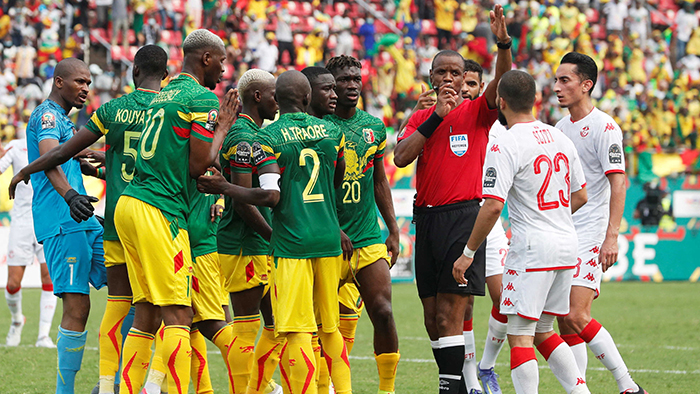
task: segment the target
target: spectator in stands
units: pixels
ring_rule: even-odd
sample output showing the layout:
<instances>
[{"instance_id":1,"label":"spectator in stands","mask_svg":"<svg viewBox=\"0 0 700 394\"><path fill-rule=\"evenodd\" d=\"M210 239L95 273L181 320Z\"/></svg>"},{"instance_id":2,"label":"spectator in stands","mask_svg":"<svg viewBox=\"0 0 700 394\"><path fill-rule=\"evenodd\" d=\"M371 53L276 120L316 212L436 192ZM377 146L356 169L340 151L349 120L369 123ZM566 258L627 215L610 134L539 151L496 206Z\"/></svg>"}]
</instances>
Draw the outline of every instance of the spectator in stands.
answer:
<instances>
[{"instance_id":1,"label":"spectator in stands","mask_svg":"<svg viewBox=\"0 0 700 394\"><path fill-rule=\"evenodd\" d=\"M127 9L127 0L113 0L112 7L112 36L111 45L116 47L118 37L121 33L122 37L122 45L125 51L128 44L128 39L129 19Z\"/></svg>"},{"instance_id":2,"label":"spectator in stands","mask_svg":"<svg viewBox=\"0 0 700 394\"><path fill-rule=\"evenodd\" d=\"M629 14L630 22L629 29L631 33L637 33L641 49L647 47L647 41L650 35L651 29L651 21L649 12L644 5L642 0L634 0L634 7L629 10Z\"/></svg>"},{"instance_id":3,"label":"spectator in stands","mask_svg":"<svg viewBox=\"0 0 700 394\"><path fill-rule=\"evenodd\" d=\"M257 67L265 71L272 73L276 72L279 53L278 48L273 44L275 37L274 33L268 32L266 35L266 40L261 44L260 44L255 52L255 56L257 59Z\"/></svg>"},{"instance_id":4,"label":"spectator in stands","mask_svg":"<svg viewBox=\"0 0 700 394\"><path fill-rule=\"evenodd\" d=\"M683 8L676 14L676 18L675 20L677 32L677 50L676 59L679 60L686 55L686 47L690 39L694 29L698 28L698 18L695 14L693 7L693 3L689 1L685 1L683 4Z\"/></svg>"},{"instance_id":5,"label":"spectator in stands","mask_svg":"<svg viewBox=\"0 0 700 394\"><path fill-rule=\"evenodd\" d=\"M359 28L358 34L363 37L362 43L364 50L364 58L369 59L373 56L373 52L376 41L375 36L376 32L374 24L374 18L368 17L363 25Z\"/></svg>"},{"instance_id":6,"label":"spectator in stands","mask_svg":"<svg viewBox=\"0 0 700 394\"><path fill-rule=\"evenodd\" d=\"M451 47L452 35L452 31L454 27L454 21L456 12L459 6L458 2L455 0L434 0L435 10L435 24L437 29L438 45L438 49L448 49Z\"/></svg>"},{"instance_id":7,"label":"spectator in stands","mask_svg":"<svg viewBox=\"0 0 700 394\"><path fill-rule=\"evenodd\" d=\"M293 43L293 38L291 25L292 21L292 17L289 12L287 5L283 3L277 8L276 17L277 15L276 35L278 46L279 59L282 61L285 51L289 57L289 63L284 63L286 65L295 63L295 51Z\"/></svg>"},{"instance_id":8,"label":"spectator in stands","mask_svg":"<svg viewBox=\"0 0 700 394\"><path fill-rule=\"evenodd\" d=\"M625 1L615 0L610 0L603 8L603 13L606 19L606 29L608 35L612 34L621 35L624 27L624 21L627 16L628 8Z\"/></svg>"}]
</instances>

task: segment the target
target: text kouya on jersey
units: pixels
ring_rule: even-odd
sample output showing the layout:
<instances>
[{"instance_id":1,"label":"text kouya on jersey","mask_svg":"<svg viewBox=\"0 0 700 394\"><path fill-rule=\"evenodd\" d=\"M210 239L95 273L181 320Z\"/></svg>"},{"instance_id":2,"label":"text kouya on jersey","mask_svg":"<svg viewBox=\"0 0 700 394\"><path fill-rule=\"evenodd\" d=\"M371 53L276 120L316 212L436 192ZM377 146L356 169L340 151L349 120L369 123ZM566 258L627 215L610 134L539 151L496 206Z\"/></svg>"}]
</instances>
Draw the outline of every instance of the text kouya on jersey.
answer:
<instances>
[{"instance_id":1,"label":"text kouya on jersey","mask_svg":"<svg viewBox=\"0 0 700 394\"><path fill-rule=\"evenodd\" d=\"M605 236L609 219L609 209L611 191L607 175L613 173L625 173L625 161L621 130L613 118L595 107L587 116L576 122L572 122L570 115L559 121L556 126L574 143L580 158L587 181L588 202L574 214L574 222L579 238L603 241Z\"/></svg>"},{"instance_id":2,"label":"text kouya on jersey","mask_svg":"<svg viewBox=\"0 0 700 394\"><path fill-rule=\"evenodd\" d=\"M343 157L344 136L334 124L303 113L288 113L280 116L278 120L260 131L258 135L262 150L252 149L253 164L260 169L276 161L281 170L280 199L273 211L272 234L270 244L271 254L278 257L302 259L339 256L342 251L340 245L340 231L336 210L334 180L336 161Z\"/></svg>"},{"instance_id":3,"label":"text kouya on jersey","mask_svg":"<svg viewBox=\"0 0 700 394\"><path fill-rule=\"evenodd\" d=\"M379 119L357 108L355 115L349 119L344 119L334 115L327 115L324 119L336 124L345 136L344 155L346 166L344 180L340 189L336 191L336 201L340 226L352 242L354 247L358 248L382 242L381 232L375 205L374 184L374 172L375 160L380 160L384 156L386 145L386 131L383 122Z\"/></svg>"},{"instance_id":4,"label":"text kouya on jersey","mask_svg":"<svg viewBox=\"0 0 700 394\"><path fill-rule=\"evenodd\" d=\"M170 82L152 101L150 106L146 112L145 125L139 144L134 177L123 193L158 208L171 221L175 221L180 228L187 229L187 216L190 209L189 192L196 182L189 174L190 138L196 138L206 142L211 142L218 117L219 100L215 94L199 84L193 76L183 72L179 77Z\"/></svg>"},{"instance_id":5,"label":"text kouya on jersey","mask_svg":"<svg viewBox=\"0 0 700 394\"><path fill-rule=\"evenodd\" d=\"M114 224L114 213L118 199L133 177L138 145L145 122L147 108L158 92L139 88L133 93L108 101L95 111L85 127L96 135L105 135L105 152L106 166L105 179L106 183L105 230L103 237L106 240L119 240Z\"/></svg>"},{"instance_id":6,"label":"text kouya on jersey","mask_svg":"<svg viewBox=\"0 0 700 394\"><path fill-rule=\"evenodd\" d=\"M581 190L585 185L583 170L574 146L562 132L539 121L527 123L518 123L503 134L487 153L483 185L484 197L508 202L512 233L512 241L506 263L507 268L530 271L574 268L576 264L577 240L571 213L571 193Z\"/></svg>"}]
</instances>

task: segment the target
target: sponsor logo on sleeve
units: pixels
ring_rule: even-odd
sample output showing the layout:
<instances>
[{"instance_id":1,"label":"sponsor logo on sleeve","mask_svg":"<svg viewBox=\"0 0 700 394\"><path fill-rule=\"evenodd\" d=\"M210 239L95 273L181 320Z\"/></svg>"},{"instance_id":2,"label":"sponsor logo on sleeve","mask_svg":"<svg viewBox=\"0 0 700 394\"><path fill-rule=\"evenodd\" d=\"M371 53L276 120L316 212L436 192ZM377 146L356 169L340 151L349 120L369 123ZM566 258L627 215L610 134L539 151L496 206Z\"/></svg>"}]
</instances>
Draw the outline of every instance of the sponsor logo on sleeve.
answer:
<instances>
[{"instance_id":1,"label":"sponsor logo on sleeve","mask_svg":"<svg viewBox=\"0 0 700 394\"><path fill-rule=\"evenodd\" d=\"M213 132L215 128L218 118L219 112L215 109L213 109L208 112L207 116L207 120L205 125L205 129Z\"/></svg>"},{"instance_id":2,"label":"sponsor logo on sleeve","mask_svg":"<svg viewBox=\"0 0 700 394\"><path fill-rule=\"evenodd\" d=\"M253 165L257 165L265 159L265 153L260 143L258 142L254 142L252 146L252 151Z\"/></svg>"},{"instance_id":3,"label":"sponsor logo on sleeve","mask_svg":"<svg viewBox=\"0 0 700 394\"><path fill-rule=\"evenodd\" d=\"M241 164L249 164L251 157L251 147L249 143L244 141L245 142L240 142L237 146L235 157L235 162Z\"/></svg>"},{"instance_id":4,"label":"sponsor logo on sleeve","mask_svg":"<svg viewBox=\"0 0 700 394\"><path fill-rule=\"evenodd\" d=\"M609 163L614 164L621 164L622 162L622 151L619 145L617 144L612 144L609 149Z\"/></svg>"},{"instance_id":5,"label":"sponsor logo on sleeve","mask_svg":"<svg viewBox=\"0 0 700 394\"><path fill-rule=\"evenodd\" d=\"M458 135L449 135L450 141L450 147L452 151L456 156L461 157L467 152L469 144L468 141L468 134L460 134Z\"/></svg>"},{"instance_id":6,"label":"sponsor logo on sleeve","mask_svg":"<svg viewBox=\"0 0 700 394\"><path fill-rule=\"evenodd\" d=\"M41 125L42 129L46 129L55 128L56 126L56 119L54 114L49 112L47 112L42 115L41 120Z\"/></svg>"},{"instance_id":7,"label":"sponsor logo on sleeve","mask_svg":"<svg viewBox=\"0 0 700 394\"><path fill-rule=\"evenodd\" d=\"M497 172L495 168L493 167L489 167L486 171L484 176L484 180L483 187L486 188L491 188L495 187L495 185L497 177Z\"/></svg>"}]
</instances>

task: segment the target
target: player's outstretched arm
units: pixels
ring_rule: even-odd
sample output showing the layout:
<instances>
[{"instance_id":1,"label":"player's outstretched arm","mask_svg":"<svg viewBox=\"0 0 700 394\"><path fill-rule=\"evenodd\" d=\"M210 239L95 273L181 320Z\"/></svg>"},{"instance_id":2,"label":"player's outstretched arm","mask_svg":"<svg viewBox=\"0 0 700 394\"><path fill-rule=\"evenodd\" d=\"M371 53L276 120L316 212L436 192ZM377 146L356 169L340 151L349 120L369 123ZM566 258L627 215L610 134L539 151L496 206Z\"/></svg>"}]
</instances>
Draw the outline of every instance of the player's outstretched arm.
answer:
<instances>
[{"instance_id":1,"label":"player's outstretched arm","mask_svg":"<svg viewBox=\"0 0 700 394\"><path fill-rule=\"evenodd\" d=\"M243 203L239 201L233 200L233 208L247 225L268 241L270 240L272 229L262 216L259 210L252 205ZM232 184L247 188L252 188L252 175L249 173L239 173L231 171L231 182Z\"/></svg>"},{"instance_id":2,"label":"player's outstretched arm","mask_svg":"<svg viewBox=\"0 0 700 394\"><path fill-rule=\"evenodd\" d=\"M487 101L489 108L493 109L496 108L496 92L498 84L502 75L511 70L512 66L512 56L510 47L512 42L511 37L508 35L503 8L501 5L496 5L490 13L490 23L492 33L496 36L499 46L496 64L495 77L489 84L484 92L484 96Z\"/></svg>"},{"instance_id":3,"label":"player's outstretched arm","mask_svg":"<svg viewBox=\"0 0 700 394\"><path fill-rule=\"evenodd\" d=\"M212 171L212 175L202 175L197 180L197 187L200 192L212 194L223 194L231 197L234 201L252 205L273 207L277 205L280 196L279 187L266 189L262 187L263 182L261 181L261 188L247 188L232 184L227 181L216 168L211 167L207 170ZM259 170L261 176L268 173L275 173L279 175L279 167L275 164L271 164Z\"/></svg>"},{"instance_id":4,"label":"player's outstretched arm","mask_svg":"<svg viewBox=\"0 0 700 394\"><path fill-rule=\"evenodd\" d=\"M467 285L468 283L464 275L466 271L472 263L475 252L484 241L500 216L504 203L498 200L488 197L484 199L484 203L479 212L471 234L463 253L455 262L453 266L453 276L458 283Z\"/></svg>"},{"instance_id":5,"label":"player's outstretched arm","mask_svg":"<svg viewBox=\"0 0 700 394\"><path fill-rule=\"evenodd\" d=\"M587 190L585 186L583 188L575 192L571 193L571 210L572 214L573 214L584 205L588 202Z\"/></svg>"},{"instance_id":6,"label":"player's outstretched arm","mask_svg":"<svg viewBox=\"0 0 700 394\"><path fill-rule=\"evenodd\" d=\"M390 186L385 171L383 157L375 158L373 179L374 183L374 191L375 201L389 232L386 242L387 249L391 256L391 267L395 264L400 252L399 245L399 229L396 220Z\"/></svg>"},{"instance_id":7,"label":"player's outstretched arm","mask_svg":"<svg viewBox=\"0 0 700 394\"><path fill-rule=\"evenodd\" d=\"M599 261L604 272L617 261L618 253L618 245L617 240L619 233L619 229L624 209L626 190L626 175L623 173L611 173L607 175L611 190L610 201L610 209L609 220L605 239L602 245L599 257Z\"/></svg>"},{"instance_id":8,"label":"player's outstretched arm","mask_svg":"<svg viewBox=\"0 0 700 394\"><path fill-rule=\"evenodd\" d=\"M195 179L205 174L208 168L214 165L217 161L219 150L228 132L236 120L236 113L239 105L238 96L238 92L235 88L227 92L225 96L221 99L217 122L213 131L213 138L211 142L205 141L194 136L194 131L190 137L190 149L189 168L190 176Z\"/></svg>"},{"instance_id":9,"label":"player's outstretched arm","mask_svg":"<svg viewBox=\"0 0 700 394\"><path fill-rule=\"evenodd\" d=\"M46 140L49 141L55 141L55 146L44 154L43 151L40 157L26 166L16 175L12 178L9 188L10 197L14 199L15 190L18 183L23 181L26 183L30 180L30 175L42 171L46 171L59 166L72 158L79 153L99 140L100 136L83 127L72 137L65 143L59 146L57 140ZM40 151L42 144L40 143Z\"/></svg>"}]
</instances>

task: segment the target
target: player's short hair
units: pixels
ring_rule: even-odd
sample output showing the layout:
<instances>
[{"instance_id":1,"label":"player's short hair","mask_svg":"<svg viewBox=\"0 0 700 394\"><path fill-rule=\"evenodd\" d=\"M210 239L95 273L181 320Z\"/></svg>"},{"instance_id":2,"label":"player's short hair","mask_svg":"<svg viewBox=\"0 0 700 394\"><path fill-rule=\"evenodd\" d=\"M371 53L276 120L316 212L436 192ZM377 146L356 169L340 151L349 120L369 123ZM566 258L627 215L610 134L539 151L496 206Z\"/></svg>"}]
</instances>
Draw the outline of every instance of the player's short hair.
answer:
<instances>
[{"instance_id":1,"label":"player's short hair","mask_svg":"<svg viewBox=\"0 0 700 394\"><path fill-rule=\"evenodd\" d=\"M274 82L275 78L272 74L266 71L259 69L249 69L242 75L238 82L237 87L240 97L244 97L248 88L253 84L257 82L265 82L270 81Z\"/></svg>"},{"instance_id":2,"label":"player's short hair","mask_svg":"<svg viewBox=\"0 0 700 394\"><path fill-rule=\"evenodd\" d=\"M560 64L574 64L576 67L575 73L580 77L582 81L591 80L593 85L588 92L590 95L597 81L598 72L598 68L594 60L590 56L577 52L569 52L561 60Z\"/></svg>"},{"instance_id":3,"label":"player's short hair","mask_svg":"<svg viewBox=\"0 0 700 394\"><path fill-rule=\"evenodd\" d=\"M66 58L59 62L56 66L54 70L54 77L59 77L64 79L68 79L72 77L74 72L78 70L84 70L88 69L88 65L81 60L77 58Z\"/></svg>"},{"instance_id":4,"label":"player's short hair","mask_svg":"<svg viewBox=\"0 0 700 394\"><path fill-rule=\"evenodd\" d=\"M308 67L304 68L301 72L306 76L310 84L313 84L318 77L322 75L327 75L325 74L333 75L330 70L322 67L311 66L313 67Z\"/></svg>"},{"instance_id":5,"label":"player's short hair","mask_svg":"<svg viewBox=\"0 0 700 394\"><path fill-rule=\"evenodd\" d=\"M225 48L223 40L217 35L206 29L197 29L190 33L185 39L182 45L183 52L186 57L190 53L192 53L201 50L207 50L212 49Z\"/></svg>"},{"instance_id":6,"label":"player's short hair","mask_svg":"<svg viewBox=\"0 0 700 394\"><path fill-rule=\"evenodd\" d=\"M138 66L143 73L149 76L162 76L167 70L168 56L164 49L156 45L145 45L137 51L134 57L134 66Z\"/></svg>"},{"instance_id":7,"label":"player's short hair","mask_svg":"<svg viewBox=\"0 0 700 394\"><path fill-rule=\"evenodd\" d=\"M471 59L465 59L464 62L464 71L467 72L474 72L478 74L479 78L479 82L481 82L483 77L483 69L481 65L475 61Z\"/></svg>"},{"instance_id":8,"label":"player's short hair","mask_svg":"<svg viewBox=\"0 0 700 394\"><path fill-rule=\"evenodd\" d=\"M431 64L431 68L434 68L434 64L438 58L447 56L450 57L457 57L463 60L464 62L464 59L460 53L452 50L443 50L439 52L434 56L434 57ZM463 66L464 68L464 63Z\"/></svg>"},{"instance_id":9,"label":"player's short hair","mask_svg":"<svg viewBox=\"0 0 700 394\"><path fill-rule=\"evenodd\" d=\"M344 68L349 67L356 67L361 69L362 65L360 61L352 56L348 56L343 54L343 55L332 57L327 63L325 68L334 74L338 71Z\"/></svg>"},{"instance_id":10,"label":"player's short hair","mask_svg":"<svg viewBox=\"0 0 700 394\"><path fill-rule=\"evenodd\" d=\"M512 111L519 113L524 113L531 112L535 102L536 92L536 86L534 78L526 72L519 70L512 70L505 73L501 78L498 87L498 95L505 101Z\"/></svg>"}]
</instances>

